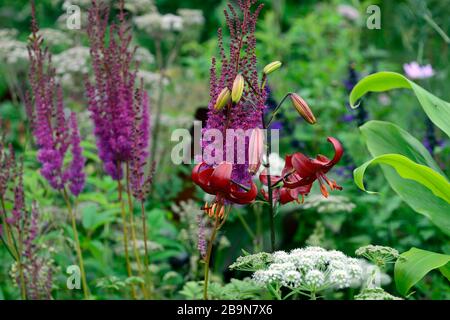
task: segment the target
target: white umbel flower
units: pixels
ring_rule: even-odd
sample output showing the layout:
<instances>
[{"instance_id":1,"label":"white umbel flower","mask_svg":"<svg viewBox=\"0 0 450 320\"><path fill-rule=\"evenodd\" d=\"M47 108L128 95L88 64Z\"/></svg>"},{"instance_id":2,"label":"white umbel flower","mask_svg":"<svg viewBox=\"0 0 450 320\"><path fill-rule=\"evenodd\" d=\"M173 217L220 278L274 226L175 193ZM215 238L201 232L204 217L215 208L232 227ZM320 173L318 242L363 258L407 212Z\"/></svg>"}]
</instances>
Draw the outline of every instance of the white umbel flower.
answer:
<instances>
[{"instance_id":1,"label":"white umbel flower","mask_svg":"<svg viewBox=\"0 0 450 320\"><path fill-rule=\"evenodd\" d=\"M287 271L282 280L282 282L283 286L296 288L297 287L300 285L302 278L301 273L297 271Z\"/></svg>"},{"instance_id":2,"label":"white umbel flower","mask_svg":"<svg viewBox=\"0 0 450 320\"><path fill-rule=\"evenodd\" d=\"M325 284L325 277L324 273L318 270L311 270L306 273L304 280L304 285L312 291L315 291Z\"/></svg>"}]
</instances>

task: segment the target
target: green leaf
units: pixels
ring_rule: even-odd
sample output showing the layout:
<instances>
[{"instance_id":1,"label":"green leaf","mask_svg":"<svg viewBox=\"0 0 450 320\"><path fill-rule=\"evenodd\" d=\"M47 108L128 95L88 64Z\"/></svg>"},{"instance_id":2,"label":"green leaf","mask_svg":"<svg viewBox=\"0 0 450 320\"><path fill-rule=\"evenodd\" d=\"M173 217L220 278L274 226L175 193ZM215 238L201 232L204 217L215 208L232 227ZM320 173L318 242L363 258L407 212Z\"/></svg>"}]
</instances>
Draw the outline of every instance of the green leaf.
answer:
<instances>
[{"instance_id":1,"label":"green leaf","mask_svg":"<svg viewBox=\"0 0 450 320\"><path fill-rule=\"evenodd\" d=\"M393 167L402 178L413 180L421 184L426 187L439 197L450 203L450 183L442 176L429 167L415 163L405 156L397 154L386 154L374 158L356 169L355 168L354 175L355 182L359 188L370 193L374 192L367 191L364 186L363 180L366 169L373 164L384 164Z\"/></svg>"},{"instance_id":2,"label":"green leaf","mask_svg":"<svg viewBox=\"0 0 450 320\"><path fill-rule=\"evenodd\" d=\"M443 175L442 171L422 144L416 139L408 133L392 123L377 121L370 121L360 128L362 134L366 142L368 149L373 157L377 157L386 154L398 154L408 158L417 164L427 166L431 168L437 173ZM450 236L450 204L442 198L438 197L427 187L413 180L403 179L394 168L382 164L383 172L391 187L400 197L405 202L416 212L425 216L429 219L446 234Z\"/></svg>"},{"instance_id":3,"label":"green leaf","mask_svg":"<svg viewBox=\"0 0 450 320\"><path fill-rule=\"evenodd\" d=\"M408 251L401 254L395 265L394 275L397 289L402 295L406 296L409 290L427 274L433 270L439 268L443 274L450 281L448 274L450 266L450 255L446 255L415 248L412 248ZM442 271L444 267L446 270Z\"/></svg>"},{"instance_id":4,"label":"green leaf","mask_svg":"<svg viewBox=\"0 0 450 320\"><path fill-rule=\"evenodd\" d=\"M400 74L392 72L380 72L368 76L363 79L355 86L350 94L350 105L354 108L359 107L356 104L359 99L369 92L382 92L394 89L404 88L413 90L423 109L432 122L449 136L450 136L450 103L447 102L435 96L429 92Z\"/></svg>"}]
</instances>

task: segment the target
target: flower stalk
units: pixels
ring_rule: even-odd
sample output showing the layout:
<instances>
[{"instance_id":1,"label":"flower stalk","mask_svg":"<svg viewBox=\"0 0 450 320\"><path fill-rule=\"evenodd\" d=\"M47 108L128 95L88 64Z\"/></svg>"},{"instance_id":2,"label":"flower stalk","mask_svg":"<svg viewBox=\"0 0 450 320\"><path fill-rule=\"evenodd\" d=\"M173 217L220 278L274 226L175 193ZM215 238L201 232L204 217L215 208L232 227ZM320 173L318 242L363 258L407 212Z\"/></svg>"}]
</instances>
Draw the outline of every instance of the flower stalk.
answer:
<instances>
[{"instance_id":1,"label":"flower stalk","mask_svg":"<svg viewBox=\"0 0 450 320\"><path fill-rule=\"evenodd\" d=\"M75 216L70 200L69 196L65 188L62 191L62 195L66 203L71 221L71 224L74 236L75 244L75 248L80 268L83 291L85 299L88 300L90 296L89 289L87 282L85 269L84 264L79 237L76 224L76 220Z\"/></svg>"}]
</instances>

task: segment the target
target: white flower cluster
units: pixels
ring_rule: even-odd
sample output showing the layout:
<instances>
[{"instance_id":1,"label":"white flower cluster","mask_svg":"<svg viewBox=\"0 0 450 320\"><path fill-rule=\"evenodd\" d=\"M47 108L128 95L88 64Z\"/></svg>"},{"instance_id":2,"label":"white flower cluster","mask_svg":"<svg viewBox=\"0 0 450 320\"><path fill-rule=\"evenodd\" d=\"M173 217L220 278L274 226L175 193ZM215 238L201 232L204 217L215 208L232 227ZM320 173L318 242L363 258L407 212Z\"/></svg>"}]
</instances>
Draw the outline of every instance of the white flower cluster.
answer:
<instances>
[{"instance_id":1,"label":"white flower cluster","mask_svg":"<svg viewBox=\"0 0 450 320\"><path fill-rule=\"evenodd\" d=\"M141 64L153 64L155 60L154 56L152 54L149 50L145 48L140 47L136 50L135 54L134 59Z\"/></svg>"},{"instance_id":2,"label":"white flower cluster","mask_svg":"<svg viewBox=\"0 0 450 320\"><path fill-rule=\"evenodd\" d=\"M382 288L378 287L376 288L369 288L365 289L359 294L355 296L355 300L404 300L402 299L394 296L385 291Z\"/></svg>"},{"instance_id":3,"label":"white flower cluster","mask_svg":"<svg viewBox=\"0 0 450 320\"><path fill-rule=\"evenodd\" d=\"M253 279L257 282L265 285L277 282L286 287L296 290L311 292L318 292L327 289L341 289L350 287L351 283L362 278L362 270L357 259L351 258L339 251L334 250L328 251L320 247L307 247L300 249L294 249L289 253L282 251L275 252L272 256L274 261L266 269L256 271L253 275Z\"/></svg>"},{"instance_id":4,"label":"white flower cluster","mask_svg":"<svg viewBox=\"0 0 450 320\"><path fill-rule=\"evenodd\" d=\"M124 5L126 10L127 10L135 14L138 13L142 13L151 11L155 11L155 8L153 0L127 0Z\"/></svg>"},{"instance_id":5,"label":"white flower cluster","mask_svg":"<svg viewBox=\"0 0 450 320\"><path fill-rule=\"evenodd\" d=\"M161 74L141 69L142 70L138 70L137 75L138 80L139 78L139 82L141 78L143 82L145 87L150 89L157 85L158 85L161 80ZM162 84L165 86L169 84L169 80L165 77Z\"/></svg>"},{"instance_id":6,"label":"white flower cluster","mask_svg":"<svg viewBox=\"0 0 450 320\"><path fill-rule=\"evenodd\" d=\"M53 64L55 68L56 73L61 82L64 87L68 87L72 86L76 83L77 77L82 78L84 74L88 73L89 69L89 64L90 52L88 47L77 46L69 49L58 54L54 56L53 60Z\"/></svg>"},{"instance_id":7,"label":"white flower cluster","mask_svg":"<svg viewBox=\"0 0 450 320\"><path fill-rule=\"evenodd\" d=\"M137 28L145 32L150 35L153 35L163 31L164 32L180 32L190 27L197 25L203 25L204 21L204 18L200 10L181 9L178 11L178 15L172 14L165 14L163 15L157 12L153 12L140 16L134 18L134 22Z\"/></svg>"},{"instance_id":8,"label":"white flower cluster","mask_svg":"<svg viewBox=\"0 0 450 320\"><path fill-rule=\"evenodd\" d=\"M204 24L205 23L205 19L201 10L189 9L178 9L177 14L183 19L183 23L187 26L200 26Z\"/></svg>"},{"instance_id":9,"label":"white flower cluster","mask_svg":"<svg viewBox=\"0 0 450 320\"><path fill-rule=\"evenodd\" d=\"M22 64L28 61L28 53L27 48L25 43L17 40L15 38L18 32L14 29L0 29L0 60L6 64L12 66L17 66Z\"/></svg>"},{"instance_id":10,"label":"white flower cluster","mask_svg":"<svg viewBox=\"0 0 450 320\"><path fill-rule=\"evenodd\" d=\"M351 202L349 198L342 196L330 196L326 198L321 195L312 195L307 197L303 206L304 209L316 209L320 213L325 213L346 212L351 213L355 209L356 205Z\"/></svg>"},{"instance_id":11,"label":"white flower cluster","mask_svg":"<svg viewBox=\"0 0 450 320\"><path fill-rule=\"evenodd\" d=\"M46 45L50 46L69 45L73 42L72 41L68 36L67 34L62 31L55 29L48 28L44 28L38 31L39 34L43 39Z\"/></svg>"},{"instance_id":12,"label":"white flower cluster","mask_svg":"<svg viewBox=\"0 0 450 320\"><path fill-rule=\"evenodd\" d=\"M0 39L11 39L15 38L18 34L18 31L15 29L0 29Z\"/></svg>"}]
</instances>

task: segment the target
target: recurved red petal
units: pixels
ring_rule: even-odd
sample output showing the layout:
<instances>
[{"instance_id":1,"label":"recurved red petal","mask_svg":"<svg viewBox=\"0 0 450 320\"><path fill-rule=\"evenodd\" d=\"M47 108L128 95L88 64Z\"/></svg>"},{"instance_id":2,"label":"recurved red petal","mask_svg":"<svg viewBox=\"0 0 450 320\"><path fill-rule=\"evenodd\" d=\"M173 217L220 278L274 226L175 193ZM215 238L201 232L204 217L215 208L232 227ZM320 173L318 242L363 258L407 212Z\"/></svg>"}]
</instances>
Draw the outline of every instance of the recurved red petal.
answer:
<instances>
[{"instance_id":1,"label":"recurved red petal","mask_svg":"<svg viewBox=\"0 0 450 320\"><path fill-rule=\"evenodd\" d=\"M339 162L342 157L344 151L342 146L340 142L336 139L332 137L328 137L328 139L327 140L333 145L335 152L333 159L330 161L329 165L333 166Z\"/></svg>"},{"instance_id":2,"label":"recurved red petal","mask_svg":"<svg viewBox=\"0 0 450 320\"><path fill-rule=\"evenodd\" d=\"M211 188L221 192L228 192L230 188L231 183L232 165L231 163L227 162L222 162L215 168L209 180L209 185Z\"/></svg>"},{"instance_id":3,"label":"recurved red petal","mask_svg":"<svg viewBox=\"0 0 450 320\"><path fill-rule=\"evenodd\" d=\"M259 178L261 182L262 183L267 186L268 184L268 178L267 169L264 169L261 173L259 177ZM273 184L280 180L281 178L281 176L271 175L271 184Z\"/></svg>"},{"instance_id":4,"label":"recurved red petal","mask_svg":"<svg viewBox=\"0 0 450 320\"><path fill-rule=\"evenodd\" d=\"M310 159L310 158L301 153L295 153L292 157L292 165L298 175L303 178L308 177L314 175L319 170L320 170L321 165L319 163L315 163L314 159Z\"/></svg>"},{"instance_id":5,"label":"recurved red petal","mask_svg":"<svg viewBox=\"0 0 450 320\"><path fill-rule=\"evenodd\" d=\"M206 192L214 195L214 191L210 188L209 183L210 178L214 170L213 168L209 167L204 163L203 162L201 163L196 165L193 170L191 175L193 182L199 186ZM204 167L208 167L206 168L204 170Z\"/></svg>"},{"instance_id":6,"label":"recurved red petal","mask_svg":"<svg viewBox=\"0 0 450 320\"><path fill-rule=\"evenodd\" d=\"M242 188L235 184L232 185L228 197L232 202L243 205L244 204L248 204L254 201L257 195L258 191L256 186L252 181L250 188L250 190L246 191L242 191L241 192Z\"/></svg>"}]
</instances>

